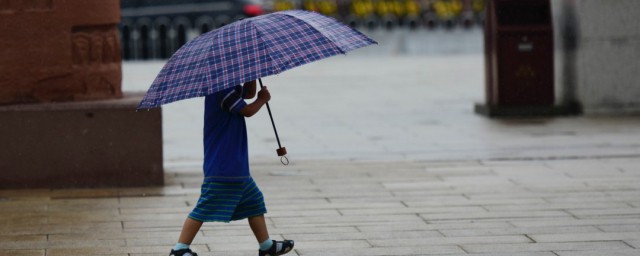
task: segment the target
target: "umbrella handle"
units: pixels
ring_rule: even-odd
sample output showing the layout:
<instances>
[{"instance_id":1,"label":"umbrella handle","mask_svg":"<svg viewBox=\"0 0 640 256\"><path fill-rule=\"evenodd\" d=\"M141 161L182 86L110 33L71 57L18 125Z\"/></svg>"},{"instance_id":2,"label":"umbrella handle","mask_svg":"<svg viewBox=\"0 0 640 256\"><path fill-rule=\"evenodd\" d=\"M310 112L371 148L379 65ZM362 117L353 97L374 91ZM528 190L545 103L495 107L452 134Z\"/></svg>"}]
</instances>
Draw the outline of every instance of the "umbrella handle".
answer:
<instances>
[{"instance_id":1,"label":"umbrella handle","mask_svg":"<svg viewBox=\"0 0 640 256\"><path fill-rule=\"evenodd\" d=\"M281 161L285 166L289 163L288 159L287 159L286 164L285 163L282 158L283 157L287 157L285 156L287 153L286 148L281 146L280 140L277 131L272 115L269 104L267 101L266 104L267 108L270 118L274 131L277 141L279 148L276 150L279 157L280 156L281 157ZM261 88L264 88L263 84L260 78L258 79Z\"/></svg>"}]
</instances>

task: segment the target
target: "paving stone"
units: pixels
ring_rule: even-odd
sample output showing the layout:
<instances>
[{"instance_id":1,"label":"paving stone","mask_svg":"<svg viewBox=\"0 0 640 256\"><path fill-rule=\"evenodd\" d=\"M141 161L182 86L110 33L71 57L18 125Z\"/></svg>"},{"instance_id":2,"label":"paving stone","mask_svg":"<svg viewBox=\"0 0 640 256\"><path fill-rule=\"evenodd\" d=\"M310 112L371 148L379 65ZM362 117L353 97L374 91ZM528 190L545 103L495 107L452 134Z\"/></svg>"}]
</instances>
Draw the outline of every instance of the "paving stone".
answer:
<instances>
[{"instance_id":1,"label":"paving stone","mask_svg":"<svg viewBox=\"0 0 640 256\"><path fill-rule=\"evenodd\" d=\"M438 206L483 206L504 205L516 207L520 205L541 204L547 203L548 202L541 198L512 199L469 199L462 195L457 195L459 196L454 196L440 200L435 200L428 198L424 198L420 201L408 200L404 200L402 201L411 207Z\"/></svg>"},{"instance_id":2,"label":"paving stone","mask_svg":"<svg viewBox=\"0 0 640 256\"><path fill-rule=\"evenodd\" d=\"M581 242L559 243L529 243L509 244L505 243L499 244L486 244L460 245L467 253L487 253L491 252L495 253L508 252L514 252L512 253L520 252L543 251L583 251L606 250L624 250L631 249L630 246L620 241L600 242L597 241L593 242Z\"/></svg>"},{"instance_id":3,"label":"paving stone","mask_svg":"<svg viewBox=\"0 0 640 256\"><path fill-rule=\"evenodd\" d=\"M640 239L640 232L602 232L600 233L585 233L563 234L538 234L530 235L531 238L537 242L541 243L550 242L570 242L593 241L614 241L632 239Z\"/></svg>"},{"instance_id":4,"label":"paving stone","mask_svg":"<svg viewBox=\"0 0 640 256\"><path fill-rule=\"evenodd\" d=\"M633 247L636 249L640 249L640 238L634 238L632 239L625 239L624 242Z\"/></svg>"},{"instance_id":5,"label":"paving stone","mask_svg":"<svg viewBox=\"0 0 640 256\"><path fill-rule=\"evenodd\" d=\"M568 210L568 212L577 217L581 218L585 218L601 216L640 216L640 208L609 208L607 209L600 209L578 210Z\"/></svg>"},{"instance_id":6,"label":"paving stone","mask_svg":"<svg viewBox=\"0 0 640 256\"><path fill-rule=\"evenodd\" d=\"M387 232L365 233L361 232L355 233L345 233L323 234L283 234L282 236L286 239L305 241L328 241L351 240L368 240L391 239L411 239L435 237L443 237L438 231L404 231L402 232Z\"/></svg>"},{"instance_id":7,"label":"paving stone","mask_svg":"<svg viewBox=\"0 0 640 256\"><path fill-rule=\"evenodd\" d=\"M124 239L103 239L95 240L88 239L84 240L68 240L48 241L46 248L84 248L89 247L97 249L100 248L112 248L123 247L127 245Z\"/></svg>"},{"instance_id":8,"label":"paving stone","mask_svg":"<svg viewBox=\"0 0 640 256\"><path fill-rule=\"evenodd\" d=\"M340 210L340 213L346 216L353 215L362 215L366 216L377 215L402 214L418 214L441 213L454 213L467 212L465 213L474 212L486 212L485 208L479 207L464 207L410 207L378 209L354 209Z\"/></svg>"},{"instance_id":9,"label":"paving stone","mask_svg":"<svg viewBox=\"0 0 640 256\"><path fill-rule=\"evenodd\" d=\"M536 210L560 210L587 209L599 209L622 208L629 208L630 206L623 202L602 202L598 203L592 203L588 204L580 203L549 203L537 204L515 205L488 205L483 207L490 211L513 211ZM570 213L574 213L572 210Z\"/></svg>"},{"instance_id":10,"label":"paving stone","mask_svg":"<svg viewBox=\"0 0 640 256\"><path fill-rule=\"evenodd\" d=\"M445 245L454 244L458 245L469 244L486 244L495 243L499 244L522 243L531 243L532 241L524 235L513 235L511 236L495 236L473 237L440 237L417 239L394 239L376 240L374 239L368 240L373 246L380 247L389 247L427 245Z\"/></svg>"},{"instance_id":11,"label":"paving stone","mask_svg":"<svg viewBox=\"0 0 640 256\"><path fill-rule=\"evenodd\" d=\"M640 232L640 224L631 225L627 224L628 225L597 225L596 227L601 230L605 232Z\"/></svg>"},{"instance_id":12,"label":"paving stone","mask_svg":"<svg viewBox=\"0 0 640 256\"><path fill-rule=\"evenodd\" d=\"M554 251L555 254L559 256L599 256L603 255L612 256L635 256L640 255L640 249L630 249L626 250L606 250L584 251Z\"/></svg>"},{"instance_id":13,"label":"paving stone","mask_svg":"<svg viewBox=\"0 0 640 256\"><path fill-rule=\"evenodd\" d=\"M465 253L466 254L435 254L432 256L512 256L515 254L511 253L473 253L469 254ZM519 252L518 251L517 256L558 256L552 252Z\"/></svg>"},{"instance_id":14,"label":"paving stone","mask_svg":"<svg viewBox=\"0 0 640 256\"><path fill-rule=\"evenodd\" d=\"M24 250L10 250L0 249L0 255L13 256L45 256L45 251L44 249L38 250L28 250L30 249Z\"/></svg>"},{"instance_id":15,"label":"paving stone","mask_svg":"<svg viewBox=\"0 0 640 256\"><path fill-rule=\"evenodd\" d=\"M455 219L453 220L468 219L478 220L481 219L510 219L538 217L544 218L545 217L566 217L570 216L566 212L560 211L533 211L517 212L482 212L460 213L446 213L424 214L419 215L426 220L448 220Z\"/></svg>"},{"instance_id":16,"label":"paving stone","mask_svg":"<svg viewBox=\"0 0 640 256\"><path fill-rule=\"evenodd\" d=\"M329 234L352 233L357 232L360 230L353 226L338 226L334 227L316 227L312 228L286 227L269 227L269 234L291 235L291 236L299 234ZM212 236L229 235L226 231L214 232L216 231L203 231L205 236ZM247 231L246 233L251 233Z\"/></svg>"},{"instance_id":17,"label":"paving stone","mask_svg":"<svg viewBox=\"0 0 640 256\"><path fill-rule=\"evenodd\" d=\"M389 209L404 208L406 207L403 203L398 200L394 202L370 202L366 203L362 202L348 202L343 203L329 202L325 200L323 203L305 203L295 204L283 204L277 206L277 210L282 211L294 210L301 209L310 210L333 209L343 210L348 209Z\"/></svg>"},{"instance_id":18,"label":"paving stone","mask_svg":"<svg viewBox=\"0 0 640 256\"><path fill-rule=\"evenodd\" d=\"M560 227L537 227L515 228L511 227L507 228L494 228L490 229L474 228L452 229L439 229L438 231L448 237L488 236L505 235L528 235L530 236L536 234L556 234L579 233L597 233L601 231L594 226L564 226Z\"/></svg>"},{"instance_id":19,"label":"paving stone","mask_svg":"<svg viewBox=\"0 0 640 256\"><path fill-rule=\"evenodd\" d=\"M302 224L322 224L329 223L333 224L340 223L347 223L351 224L364 223L376 223L381 225L384 223L389 223L404 222L409 221L411 222L416 221L420 221L419 217L415 215L381 215L363 216L365 215L357 216L352 216L324 217L309 217L305 218L285 217L271 218L277 226L283 225Z\"/></svg>"},{"instance_id":20,"label":"paving stone","mask_svg":"<svg viewBox=\"0 0 640 256\"><path fill-rule=\"evenodd\" d=\"M379 256L388 255L414 255L449 254L457 253L461 254L465 253L459 247L455 246L441 246L409 247L406 246L395 248L343 248L331 249L331 255L352 255L356 256L361 255L375 255ZM315 249L307 248L302 249L296 249L300 256L304 256L327 255L327 248L323 249L319 248Z\"/></svg>"},{"instance_id":21,"label":"paving stone","mask_svg":"<svg viewBox=\"0 0 640 256\"><path fill-rule=\"evenodd\" d=\"M42 248L46 248L48 244L47 243L47 237L43 235L28 235L8 236L0 236L0 249L27 249Z\"/></svg>"},{"instance_id":22,"label":"paving stone","mask_svg":"<svg viewBox=\"0 0 640 256\"><path fill-rule=\"evenodd\" d=\"M590 226L595 225L626 225L628 224L633 225L640 224L640 219L636 218L609 218L605 219L585 219L581 220L575 219L553 220L514 220L509 222L517 227L532 227L555 226L582 226L586 225Z\"/></svg>"},{"instance_id":23,"label":"paving stone","mask_svg":"<svg viewBox=\"0 0 640 256\"><path fill-rule=\"evenodd\" d=\"M83 255L128 255L129 253L136 254L144 253L163 254L169 254L171 245L167 247L153 246L145 246L141 247L119 247L97 248L88 247L70 248L64 248L46 249L46 256ZM203 251L201 252L209 251L206 246L195 245L191 248L195 251Z\"/></svg>"}]
</instances>

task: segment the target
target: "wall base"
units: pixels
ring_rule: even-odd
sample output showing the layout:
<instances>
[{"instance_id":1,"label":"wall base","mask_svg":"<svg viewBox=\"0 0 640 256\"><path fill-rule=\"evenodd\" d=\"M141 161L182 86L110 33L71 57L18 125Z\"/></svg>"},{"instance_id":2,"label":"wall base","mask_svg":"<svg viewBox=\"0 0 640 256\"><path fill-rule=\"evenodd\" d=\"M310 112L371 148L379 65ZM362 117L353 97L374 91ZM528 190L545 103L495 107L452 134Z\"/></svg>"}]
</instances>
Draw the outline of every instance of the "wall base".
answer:
<instances>
[{"instance_id":1,"label":"wall base","mask_svg":"<svg viewBox=\"0 0 640 256\"><path fill-rule=\"evenodd\" d=\"M0 106L0 139L2 147L0 151L0 189L15 188L66 188L156 186L163 185L162 150L162 124L160 108L134 112L143 95L125 95L123 99L66 103L52 103L25 105Z\"/></svg>"}]
</instances>

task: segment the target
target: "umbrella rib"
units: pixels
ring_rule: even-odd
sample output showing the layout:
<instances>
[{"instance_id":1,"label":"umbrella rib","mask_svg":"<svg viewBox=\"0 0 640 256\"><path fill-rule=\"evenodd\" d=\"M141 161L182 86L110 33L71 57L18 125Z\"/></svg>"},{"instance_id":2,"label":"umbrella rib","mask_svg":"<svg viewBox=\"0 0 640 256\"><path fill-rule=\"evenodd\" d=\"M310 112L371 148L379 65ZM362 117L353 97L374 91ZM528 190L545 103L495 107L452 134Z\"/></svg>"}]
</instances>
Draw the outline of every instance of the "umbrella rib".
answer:
<instances>
[{"instance_id":1,"label":"umbrella rib","mask_svg":"<svg viewBox=\"0 0 640 256\"><path fill-rule=\"evenodd\" d=\"M326 39L330 41L334 44L335 48L337 48L341 53L346 55L346 51L345 51L340 47L338 45L330 36L328 36L319 29L314 26L313 25L298 17L297 16L286 13L282 13L282 15L285 15L296 19L308 25L313 29L319 33L325 36Z\"/></svg>"},{"instance_id":2,"label":"umbrella rib","mask_svg":"<svg viewBox=\"0 0 640 256\"><path fill-rule=\"evenodd\" d=\"M264 34L257 26L252 23L249 23L252 25L256 32L256 38L258 38L258 44L260 44L260 40L265 46L263 50L264 50L268 59L267 63L276 63L275 59L271 56L271 53L266 46L267 42L265 42L264 38L263 40ZM271 65L271 71L273 74L277 74L281 72L280 68L277 68L280 66L275 65ZM262 74L260 73L258 78L261 78ZM255 47L258 48L260 47Z\"/></svg>"}]
</instances>

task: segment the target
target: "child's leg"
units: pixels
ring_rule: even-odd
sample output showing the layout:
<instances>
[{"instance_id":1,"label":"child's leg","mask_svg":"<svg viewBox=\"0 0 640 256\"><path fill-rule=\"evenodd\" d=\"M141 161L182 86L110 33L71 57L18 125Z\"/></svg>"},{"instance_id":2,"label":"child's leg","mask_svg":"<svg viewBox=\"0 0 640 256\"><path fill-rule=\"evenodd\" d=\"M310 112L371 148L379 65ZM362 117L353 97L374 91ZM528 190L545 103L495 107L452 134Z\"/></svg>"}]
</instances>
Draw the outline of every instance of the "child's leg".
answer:
<instances>
[{"instance_id":1,"label":"child's leg","mask_svg":"<svg viewBox=\"0 0 640 256\"><path fill-rule=\"evenodd\" d=\"M260 256L265 255L282 255L287 253L291 251L294 246L294 242L290 240L278 241L272 240L269 236L265 221L264 214L259 216L251 217L248 218L249 224L260 246L259 253Z\"/></svg>"},{"instance_id":2,"label":"child's leg","mask_svg":"<svg viewBox=\"0 0 640 256\"><path fill-rule=\"evenodd\" d=\"M269 237L269 236L265 220L264 215L260 215L260 216L249 217L248 220L250 226L259 244L260 243L261 243L270 238Z\"/></svg>"},{"instance_id":3,"label":"child's leg","mask_svg":"<svg viewBox=\"0 0 640 256\"><path fill-rule=\"evenodd\" d=\"M190 245L195 237L197 233L200 229L203 223L204 222L197 221L188 217L187 217L184 223L178 242L184 244Z\"/></svg>"}]
</instances>

